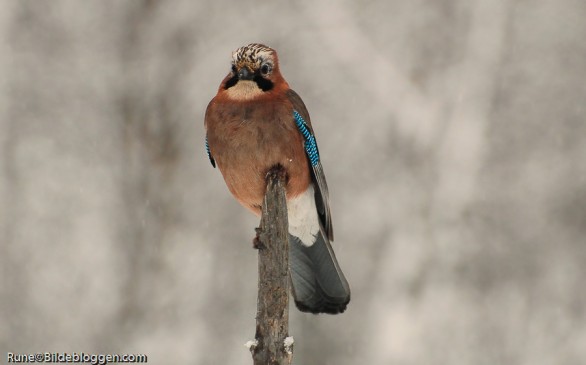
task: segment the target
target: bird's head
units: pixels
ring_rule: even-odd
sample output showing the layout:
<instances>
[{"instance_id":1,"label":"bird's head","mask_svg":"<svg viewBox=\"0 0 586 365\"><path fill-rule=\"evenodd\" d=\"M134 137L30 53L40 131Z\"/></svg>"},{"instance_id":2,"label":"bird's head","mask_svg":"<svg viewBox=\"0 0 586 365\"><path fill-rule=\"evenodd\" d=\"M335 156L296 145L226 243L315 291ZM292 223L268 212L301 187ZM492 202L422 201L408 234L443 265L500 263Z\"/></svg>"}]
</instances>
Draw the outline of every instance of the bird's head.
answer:
<instances>
[{"instance_id":1,"label":"bird's head","mask_svg":"<svg viewBox=\"0 0 586 365\"><path fill-rule=\"evenodd\" d=\"M283 88L288 88L287 83L280 74L277 54L275 50L262 44L253 43L246 46L241 47L234 51L232 57L231 70L222 83L220 89L225 91L226 95L231 99L240 100L251 100L268 94L276 89Z\"/></svg>"}]
</instances>

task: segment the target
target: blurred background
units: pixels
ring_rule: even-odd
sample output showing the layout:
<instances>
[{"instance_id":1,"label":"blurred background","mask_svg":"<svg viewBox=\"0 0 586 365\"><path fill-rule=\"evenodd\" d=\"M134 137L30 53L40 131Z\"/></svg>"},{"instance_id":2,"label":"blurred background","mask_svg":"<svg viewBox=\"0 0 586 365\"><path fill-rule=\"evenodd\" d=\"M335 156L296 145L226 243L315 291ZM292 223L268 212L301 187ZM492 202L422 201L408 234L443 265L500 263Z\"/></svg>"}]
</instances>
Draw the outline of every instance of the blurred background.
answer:
<instances>
[{"instance_id":1,"label":"blurred background","mask_svg":"<svg viewBox=\"0 0 586 365\"><path fill-rule=\"evenodd\" d=\"M0 352L27 352L146 353L151 364L251 364L251 357L243 344L254 337L258 256L251 243L258 220L232 199L218 170L211 167L204 152L204 111L230 67L231 51L245 44L261 42L278 49L283 75L309 106L332 198L337 256L353 289L353 298L346 313L336 316L302 314L292 307L290 332L295 338L294 364L578 364L586 362L586 5L582 0L491 0L291 2L277 1L20 1L1 1L0 24Z\"/></svg>"}]
</instances>

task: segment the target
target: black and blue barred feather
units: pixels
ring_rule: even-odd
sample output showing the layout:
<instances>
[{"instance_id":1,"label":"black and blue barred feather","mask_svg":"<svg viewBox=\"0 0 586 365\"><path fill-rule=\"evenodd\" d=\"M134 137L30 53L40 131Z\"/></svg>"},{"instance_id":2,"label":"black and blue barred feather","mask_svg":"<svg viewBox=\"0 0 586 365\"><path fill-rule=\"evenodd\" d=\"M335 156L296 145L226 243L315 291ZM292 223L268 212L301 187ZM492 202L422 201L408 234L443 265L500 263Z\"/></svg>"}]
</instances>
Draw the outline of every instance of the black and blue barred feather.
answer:
<instances>
[{"instance_id":1,"label":"black and blue barred feather","mask_svg":"<svg viewBox=\"0 0 586 365\"><path fill-rule=\"evenodd\" d=\"M215 169L216 166L215 161L212 156L209 148L208 139L206 134L205 143L205 147L208 158L211 164Z\"/></svg>"},{"instance_id":2,"label":"black and blue barred feather","mask_svg":"<svg viewBox=\"0 0 586 365\"><path fill-rule=\"evenodd\" d=\"M311 164L314 168L319 162L319 154L314 136L310 132L305 121L301 115L294 109L293 114L297 126L299 130L303 136L305 140L305 149Z\"/></svg>"}]
</instances>

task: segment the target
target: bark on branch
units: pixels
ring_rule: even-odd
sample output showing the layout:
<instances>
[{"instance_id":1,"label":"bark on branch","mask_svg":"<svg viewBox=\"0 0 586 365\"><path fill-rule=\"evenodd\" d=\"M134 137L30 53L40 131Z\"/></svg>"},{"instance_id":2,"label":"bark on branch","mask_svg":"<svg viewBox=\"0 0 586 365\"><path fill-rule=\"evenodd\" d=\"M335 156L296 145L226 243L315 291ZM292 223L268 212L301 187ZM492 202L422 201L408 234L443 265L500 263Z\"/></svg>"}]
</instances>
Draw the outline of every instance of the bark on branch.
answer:
<instances>
[{"instance_id":1,"label":"bark on branch","mask_svg":"<svg viewBox=\"0 0 586 365\"><path fill-rule=\"evenodd\" d=\"M285 180L283 172L277 169L270 172L267 181L267 189L263 203L261 220L255 241L259 259L258 266L259 270L255 344L251 349L254 365L287 365L291 363L292 352L291 348L285 349L284 342L288 335L288 313L289 275L289 251L287 209L285 195Z\"/></svg>"}]
</instances>

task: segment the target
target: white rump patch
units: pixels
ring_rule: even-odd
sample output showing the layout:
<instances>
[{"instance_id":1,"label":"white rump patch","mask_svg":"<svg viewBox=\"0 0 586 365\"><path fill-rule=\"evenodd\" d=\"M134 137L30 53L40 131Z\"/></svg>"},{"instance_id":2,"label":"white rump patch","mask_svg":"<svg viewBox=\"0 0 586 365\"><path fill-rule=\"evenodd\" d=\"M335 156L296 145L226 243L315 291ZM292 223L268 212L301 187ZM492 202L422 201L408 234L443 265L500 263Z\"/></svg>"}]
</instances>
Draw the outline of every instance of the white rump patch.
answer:
<instances>
[{"instance_id":1,"label":"white rump patch","mask_svg":"<svg viewBox=\"0 0 586 365\"><path fill-rule=\"evenodd\" d=\"M311 246L315 241L320 228L316 205L315 206L314 190L312 185L310 185L306 192L292 199L287 202L288 213L289 233L294 236L300 239L305 246Z\"/></svg>"},{"instance_id":2,"label":"white rump patch","mask_svg":"<svg viewBox=\"0 0 586 365\"><path fill-rule=\"evenodd\" d=\"M235 85L227 89L226 93L229 98L235 100L250 100L262 94L263 92L254 81L248 80L239 80Z\"/></svg>"}]
</instances>

